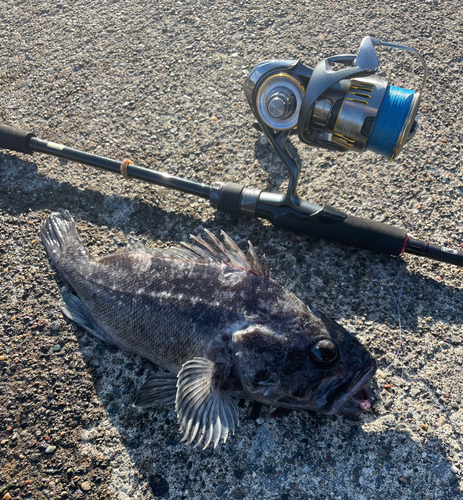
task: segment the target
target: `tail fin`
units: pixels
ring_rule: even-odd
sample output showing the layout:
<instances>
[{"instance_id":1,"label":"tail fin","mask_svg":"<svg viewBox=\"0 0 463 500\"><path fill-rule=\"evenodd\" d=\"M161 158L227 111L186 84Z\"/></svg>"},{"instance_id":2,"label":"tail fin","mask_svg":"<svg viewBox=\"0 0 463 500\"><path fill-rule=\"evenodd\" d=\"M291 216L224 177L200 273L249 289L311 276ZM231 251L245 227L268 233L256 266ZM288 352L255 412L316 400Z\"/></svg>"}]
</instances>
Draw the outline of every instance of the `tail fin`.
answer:
<instances>
[{"instance_id":1,"label":"tail fin","mask_svg":"<svg viewBox=\"0 0 463 500\"><path fill-rule=\"evenodd\" d=\"M42 225L41 230L41 238L47 252L53 264L57 266L63 254L67 249L72 247L73 254L87 255L83 244L78 235L74 219L67 209L51 214Z\"/></svg>"}]
</instances>

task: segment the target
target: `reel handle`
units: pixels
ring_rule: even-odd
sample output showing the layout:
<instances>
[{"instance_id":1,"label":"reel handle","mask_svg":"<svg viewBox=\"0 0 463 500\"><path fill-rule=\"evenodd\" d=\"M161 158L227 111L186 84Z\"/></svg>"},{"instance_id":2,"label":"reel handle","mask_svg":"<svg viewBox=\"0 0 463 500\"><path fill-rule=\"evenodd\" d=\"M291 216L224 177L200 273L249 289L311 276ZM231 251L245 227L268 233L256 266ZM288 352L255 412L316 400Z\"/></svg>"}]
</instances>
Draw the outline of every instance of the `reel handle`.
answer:
<instances>
[{"instance_id":1,"label":"reel handle","mask_svg":"<svg viewBox=\"0 0 463 500\"><path fill-rule=\"evenodd\" d=\"M20 153L31 154L34 152L30 149L29 144L30 139L36 135L30 132L1 123L0 124L0 149L6 149Z\"/></svg>"}]
</instances>

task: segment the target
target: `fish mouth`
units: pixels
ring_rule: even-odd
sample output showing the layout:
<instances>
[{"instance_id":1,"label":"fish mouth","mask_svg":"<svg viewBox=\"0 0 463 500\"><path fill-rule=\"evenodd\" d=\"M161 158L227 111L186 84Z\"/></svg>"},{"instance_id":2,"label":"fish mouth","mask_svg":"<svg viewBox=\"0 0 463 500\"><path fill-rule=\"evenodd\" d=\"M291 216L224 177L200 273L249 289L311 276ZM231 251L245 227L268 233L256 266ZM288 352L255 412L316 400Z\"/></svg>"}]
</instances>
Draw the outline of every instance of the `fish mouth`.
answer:
<instances>
[{"instance_id":1,"label":"fish mouth","mask_svg":"<svg viewBox=\"0 0 463 500\"><path fill-rule=\"evenodd\" d=\"M376 394L369 388L367 384L376 372L376 363L374 363L367 372L362 375L357 381L351 381L349 385L351 386L345 394L335 401L329 410L325 404L325 408L318 408L323 413L329 415L342 414L342 415L368 411L376 404ZM330 399L335 399L335 396L345 388L345 383L342 382L330 391Z\"/></svg>"}]
</instances>

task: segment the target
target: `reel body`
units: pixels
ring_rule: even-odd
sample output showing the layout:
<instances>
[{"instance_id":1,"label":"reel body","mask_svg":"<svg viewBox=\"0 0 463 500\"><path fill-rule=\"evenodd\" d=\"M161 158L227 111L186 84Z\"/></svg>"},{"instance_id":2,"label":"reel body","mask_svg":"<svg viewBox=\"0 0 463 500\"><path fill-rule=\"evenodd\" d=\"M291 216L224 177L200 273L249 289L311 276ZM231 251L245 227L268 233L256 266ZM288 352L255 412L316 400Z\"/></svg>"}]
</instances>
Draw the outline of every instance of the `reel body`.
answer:
<instances>
[{"instance_id":1,"label":"reel body","mask_svg":"<svg viewBox=\"0 0 463 500\"><path fill-rule=\"evenodd\" d=\"M360 152L371 150L392 160L397 157L406 142L415 134L417 126L416 116L427 75L426 63L416 51L408 47L367 37L362 40L358 53L333 56L321 61L312 69L295 60L273 60L261 62L252 71L244 83L244 92L262 133L261 141L270 143L288 170L289 181L286 193L270 193L248 188L232 183L215 183L212 187L211 202L220 209L232 213L265 218L274 225L377 252L399 255L404 251L429 255L428 247L416 243L401 229L348 215L329 205L309 203L297 195L299 166L286 147L287 138L296 132L303 143L331 150ZM384 46L412 53L420 60L423 68L423 79L420 89L416 91L390 85L385 79L376 75L379 63L374 46ZM446 253L440 248L439 256Z\"/></svg>"},{"instance_id":2,"label":"reel body","mask_svg":"<svg viewBox=\"0 0 463 500\"><path fill-rule=\"evenodd\" d=\"M275 146L271 136L273 132L286 131L296 128L301 141L310 145L332 150L361 152L371 150L392 160L396 158L404 144L413 137L417 127L416 117L426 76L426 66L423 59L413 49L395 44L386 43L367 37L362 41L358 54L333 56L322 61L312 70L297 61L266 61L257 65L244 83L245 94L252 110L267 139ZM421 90L415 91L389 85L385 79L375 75L379 64L374 45L382 45L408 51L418 56L425 68ZM337 71L333 66L342 66Z\"/></svg>"}]
</instances>

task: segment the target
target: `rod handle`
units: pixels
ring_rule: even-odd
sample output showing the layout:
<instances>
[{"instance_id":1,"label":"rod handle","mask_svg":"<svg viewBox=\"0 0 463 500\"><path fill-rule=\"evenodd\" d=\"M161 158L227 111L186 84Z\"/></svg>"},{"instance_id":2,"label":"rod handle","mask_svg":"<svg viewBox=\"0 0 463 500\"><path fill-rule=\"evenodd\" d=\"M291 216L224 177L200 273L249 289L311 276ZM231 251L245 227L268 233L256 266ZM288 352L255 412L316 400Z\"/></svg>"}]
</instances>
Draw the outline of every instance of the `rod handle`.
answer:
<instances>
[{"instance_id":1,"label":"rod handle","mask_svg":"<svg viewBox=\"0 0 463 500\"><path fill-rule=\"evenodd\" d=\"M322 238L326 240L383 254L398 255L403 253L407 235L406 231L397 227L371 220L348 215L333 221L316 222L309 217L302 217L296 212L277 216L269 219L274 226L290 230L310 236Z\"/></svg>"},{"instance_id":2,"label":"rod handle","mask_svg":"<svg viewBox=\"0 0 463 500\"><path fill-rule=\"evenodd\" d=\"M29 148L29 140L36 135L30 132L1 123L0 124L0 149L5 149L22 153L30 154L34 152Z\"/></svg>"}]
</instances>

